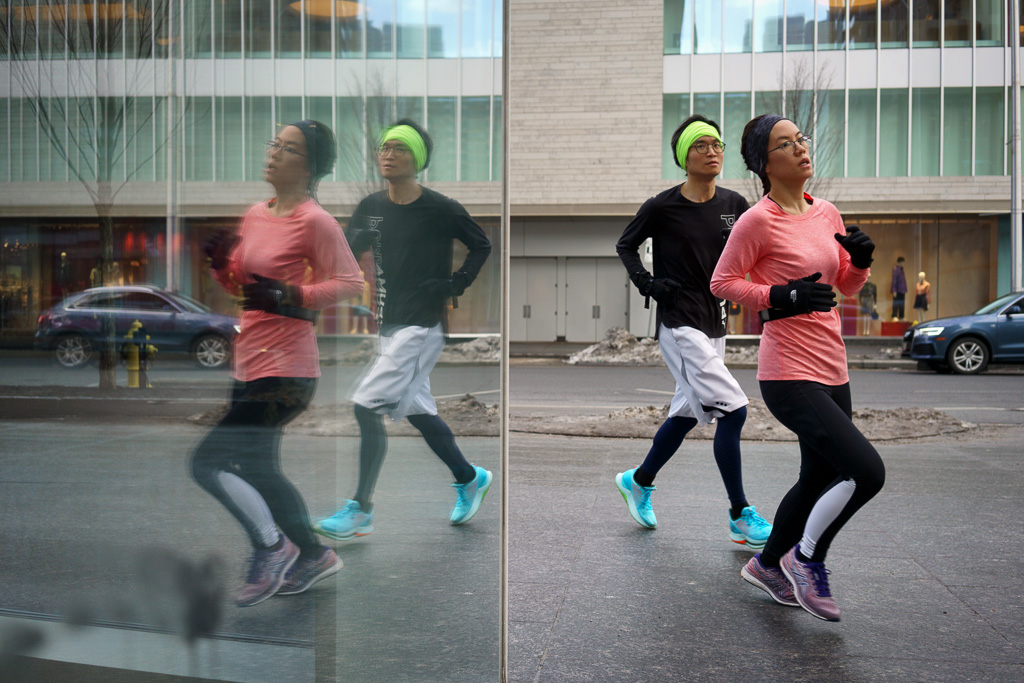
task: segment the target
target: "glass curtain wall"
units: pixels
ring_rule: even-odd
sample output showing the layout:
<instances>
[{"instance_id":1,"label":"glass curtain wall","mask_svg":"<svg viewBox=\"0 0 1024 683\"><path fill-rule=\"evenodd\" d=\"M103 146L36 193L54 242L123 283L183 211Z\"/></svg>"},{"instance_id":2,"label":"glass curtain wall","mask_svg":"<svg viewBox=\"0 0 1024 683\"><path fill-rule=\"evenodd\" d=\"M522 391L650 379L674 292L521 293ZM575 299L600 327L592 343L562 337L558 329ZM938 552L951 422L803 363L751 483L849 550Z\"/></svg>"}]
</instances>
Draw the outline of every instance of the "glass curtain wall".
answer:
<instances>
[{"instance_id":1,"label":"glass curtain wall","mask_svg":"<svg viewBox=\"0 0 1024 683\"><path fill-rule=\"evenodd\" d=\"M8 472L0 487L0 522L17 541L0 568L0 678L7 680L495 680L499 680L501 495L491 492L470 522L452 526L453 473L405 420L387 426L386 464L372 489L373 533L349 544L309 533L313 522L333 516L356 496L369 502L360 456L368 447L353 413L352 394L376 359L382 302L394 302L401 274L379 271L374 251L361 252L346 300L316 302L316 315L300 307L298 317L264 313L299 335L270 334L255 355L244 344L252 323L239 295L258 273L302 288L327 282L322 248L303 240L302 208L277 217L266 146L289 122L313 118L335 129L338 160L316 192L323 210L338 223L338 249L361 199L386 187L378 169L377 132L400 116L418 120L434 137L433 157L418 182L461 203L491 244L491 252L465 294L436 306L448 323L444 354L430 376L439 412L466 457L502 482L499 424L502 219L501 2L497 0L392 0L346 1L132 0L101 4L11 0L1 13L0 170L0 336L0 451ZM239 607L242 588L264 565L255 548L273 547L286 536L303 547L302 566L328 546L340 556L345 568L305 591ZM301 391L238 413L240 383L282 375L259 365L271 356L295 374ZM210 268L206 247L212 237L239 232L265 265L244 265L219 279ZM428 74L427 58L435 69L462 77L419 82L404 92L410 74ZM469 362L446 362L463 340L478 350ZM451 240L451 271L467 259L466 245ZM281 235L260 248L254 234L273 229ZM244 428L219 425L231 407ZM54 4L75 9L63 15L37 10ZM289 422L278 411L303 406ZM32 400L11 400L33 386ZM360 226L383 219L368 212Z\"/></svg>"}]
</instances>

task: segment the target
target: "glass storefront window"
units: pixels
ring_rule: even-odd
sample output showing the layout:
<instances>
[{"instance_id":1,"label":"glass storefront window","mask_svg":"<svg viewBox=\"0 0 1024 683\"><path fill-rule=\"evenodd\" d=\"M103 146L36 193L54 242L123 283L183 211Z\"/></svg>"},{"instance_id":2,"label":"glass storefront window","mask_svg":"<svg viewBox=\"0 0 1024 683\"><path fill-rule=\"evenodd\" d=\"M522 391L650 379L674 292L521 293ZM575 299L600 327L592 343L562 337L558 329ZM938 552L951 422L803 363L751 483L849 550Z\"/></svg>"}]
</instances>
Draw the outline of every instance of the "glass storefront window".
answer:
<instances>
[{"instance_id":1,"label":"glass storefront window","mask_svg":"<svg viewBox=\"0 0 1024 683\"><path fill-rule=\"evenodd\" d=\"M903 2L879 3L879 12L881 39L881 48L905 48L908 44L909 8L907 4Z\"/></svg>"},{"instance_id":2,"label":"glass storefront window","mask_svg":"<svg viewBox=\"0 0 1024 683\"><path fill-rule=\"evenodd\" d=\"M724 15L727 19L727 28L724 32L724 53L751 53L752 43L753 15L753 4L751 0L724 0Z\"/></svg>"},{"instance_id":3,"label":"glass storefront window","mask_svg":"<svg viewBox=\"0 0 1024 683\"><path fill-rule=\"evenodd\" d=\"M485 57L491 57L493 53L492 38L493 0L461 0L462 9L461 14L461 51L460 56L464 58Z\"/></svg>"},{"instance_id":4,"label":"glass storefront window","mask_svg":"<svg viewBox=\"0 0 1024 683\"><path fill-rule=\"evenodd\" d=\"M878 134L876 122L876 91L872 89L849 90L849 116L848 127L849 143L847 149L848 164L847 177L875 177L875 161L876 157L875 146Z\"/></svg>"},{"instance_id":5,"label":"glass storefront window","mask_svg":"<svg viewBox=\"0 0 1024 683\"><path fill-rule=\"evenodd\" d=\"M944 176L969 176L971 172L972 93L970 88L945 88L944 93L943 173Z\"/></svg>"},{"instance_id":6,"label":"glass storefront window","mask_svg":"<svg viewBox=\"0 0 1024 683\"><path fill-rule=\"evenodd\" d=\"M907 89L881 89L880 94L879 145L879 177L907 176L908 172L907 159L908 131L909 93Z\"/></svg>"},{"instance_id":7,"label":"glass storefront window","mask_svg":"<svg viewBox=\"0 0 1024 683\"><path fill-rule=\"evenodd\" d=\"M1004 141L1006 126L1004 122L1004 99L1006 91L1003 87L977 87L976 93L975 109L976 113L975 130L975 175L1002 175L1007 172L1004 160L1004 154L1009 158Z\"/></svg>"},{"instance_id":8,"label":"glass storefront window","mask_svg":"<svg viewBox=\"0 0 1024 683\"><path fill-rule=\"evenodd\" d=\"M275 35L274 51L277 58L297 58L301 56L302 48L302 24L301 3L283 2L277 4L274 27Z\"/></svg>"},{"instance_id":9,"label":"glass storefront window","mask_svg":"<svg viewBox=\"0 0 1024 683\"><path fill-rule=\"evenodd\" d=\"M366 35L366 56L370 58L391 58L394 52L393 39L393 33L395 18L393 0L367 0L364 2L366 15L365 31Z\"/></svg>"},{"instance_id":10,"label":"glass storefront window","mask_svg":"<svg viewBox=\"0 0 1024 683\"><path fill-rule=\"evenodd\" d=\"M818 91L817 116L817 124L812 135L814 143L812 150L815 176L825 178L843 177L844 149L848 130L845 120L845 94L842 90ZM864 142L851 138L851 144L862 144Z\"/></svg>"},{"instance_id":11,"label":"glass storefront window","mask_svg":"<svg viewBox=\"0 0 1024 683\"><path fill-rule=\"evenodd\" d=\"M694 0L664 0L663 49L665 55L684 54L692 54L693 9Z\"/></svg>"},{"instance_id":12,"label":"glass storefront window","mask_svg":"<svg viewBox=\"0 0 1024 683\"><path fill-rule=\"evenodd\" d=\"M238 58L242 56L242 4L234 0L215 0L213 21L214 25L215 52L216 58Z\"/></svg>"},{"instance_id":13,"label":"glass storefront window","mask_svg":"<svg viewBox=\"0 0 1024 683\"><path fill-rule=\"evenodd\" d=\"M299 9L304 13L303 20L305 35L305 58L331 58L331 37L334 30L331 14L331 4L336 15L340 8L343 12L347 6L343 3L331 2L316 2L312 0L306 0L304 6ZM337 16L334 21L341 21Z\"/></svg>"},{"instance_id":14,"label":"glass storefront window","mask_svg":"<svg viewBox=\"0 0 1024 683\"><path fill-rule=\"evenodd\" d=\"M366 14L365 4L353 2L343 2L339 4L336 2L336 44L337 56L343 58L361 58L363 50L363 25Z\"/></svg>"},{"instance_id":15,"label":"glass storefront window","mask_svg":"<svg viewBox=\"0 0 1024 683\"><path fill-rule=\"evenodd\" d=\"M428 57L435 58L454 58L459 56L459 36L458 32L459 22L458 3L433 3L427 2L427 41Z\"/></svg>"},{"instance_id":16,"label":"glass storefront window","mask_svg":"<svg viewBox=\"0 0 1024 683\"><path fill-rule=\"evenodd\" d=\"M185 180L190 181L206 181L213 180L214 151L213 130L213 112L212 99L208 97L185 97L185 117L183 131L185 145L184 164Z\"/></svg>"},{"instance_id":17,"label":"glass storefront window","mask_svg":"<svg viewBox=\"0 0 1024 683\"><path fill-rule=\"evenodd\" d=\"M755 52L782 52L783 40L784 6L783 0L758 0L755 5L753 46Z\"/></svg>"},{"instance_id":18,"label":"glass storefront window","mask_svg":"<svg viewBox=\"0 0 1024 683\"><path fill-rule=\"evenodd\" d=\"M739 179L748 177L749 173L739 152L741 144L742 133L745 125L751 118L751 93L725 93L724 120L719 122L723 129L723 139L728 147L724 156L724 166L721 178Z\"/></svg>"},{"instance_id":19,"label":"glass storefront window","mask_svg":"<svg viewBox=\"0 0 1024 683\"><path fill-rule=\"evenodd\" d=\"M489 180L489 170L491 165L490 154L491 146L489 140L491 126L490 117L490 97L462 97L461 105L460 181L476 181Z\"/></svg>"},{"instance_id":20,"label":"glass storefront window","mask_svg":"<svg viewBox=\"0 0 1024 683\"><path fill-rule=\"evenodd\" d=\"M791 51L799 51L812 50L814 46L815 16L815 0L786 0L786 50Z\"/></svg>"},{"instance_id":21,"label":"glass storefront window","mask_svg":"<svg viewBox=\"0 0 1024 683\"><path fill-rule=\"evenodd\" d=\"M445 181L452 181L456 180L457 156L457 140L456 97L427 97L427 128L435 142L435 151L426 174L430 182Z\"/></svg>"},{"instance_id":22,"label":"glass storefront window","mask_svg":"<svg viewBox=\"0 0 1024 683\"><path fill-rule=\"evenodd\" d=\"M676 128L690 115L690 94L672 94L663 94L662 131L661 141L662 163L662 178L668 180L681 180L686 177L684 171L674 163L673 151L670 149L671 137Z\"/></svg>"},{"instance_id":23,"label":"glass storefront window","mask_svg":"<svg viewBox=\"0 0 1024 683\"><path fill-rule=\"evenodd\" d=\"M844 49L846 38L846 9L844 0L831 0L830 2L820 4L818 10L818 50L825 50Z\"/></svg>"},{"instance_id":24,"label":"glass storefront window","mask_svg":"<svg viewBox=\"0 0 1024 683\"><path fill-rule=\"evenodd\" d=\"M397 0L396 6L397 14L397 57L402 58L409 58L422 59L425 54L425 33L426 13L425 0Z\"/></svg>"},{"instance_id":25,"label":"glass storefront window","mask_svg":"<svg viewBox=\"0 0 1024 683\"><path fill-rule=\"evenodd\" d=\"M1004 9L1008 5L1000 0L976 0L976 16L974 37L977 46L1001 46L1005 44L1004 29Z\"/></svg>"},{"instance_id":26,"label":"glass storefront window","mask_svg":"<svg viewBox=\"0 0 1024 683\"><path fill-rule=\"evenodd\" d=\"M722 17L722 7L719 3L700 2L695 5L694 52L698 54L713 54L722 52L722 34L723 30Z\"/></svg>"},{"instance_id":27,"label":"glass storefront window","mask_svg":"<svg viewBox=\"0 0 1024 683\"><path fill-rule=\"evenodd\" d=\"M941 105L938 88L913 88L912 115L911 176L939 176L939 154L941 130L940 121L940 109Z\"/></svg>"},{"instance_id":28,"label":"glass storefront window","mask_svg":"<svg viewBox=\"0 0 1024 683\"><path fill-rule=\"evenodd\" d=\"M877 3L872 0L866 1L851 0L850 4L849 27L850 49L873 49L877 46L878 12Z\"/></svg>"},{"instance_id":29,"label":"glass storefront window","mask_svg":"<svg viewBox=\"0 0 1024 683\"><path fill-rule=\"evenodd\" d=\"M970 47L972 34L971 28L974 23L971 19L973 0L944 0L943 6L944 18L944 29L943 44L947 47Z\"/></svg>"},{"instance_id":30,"label":"glass storefront window","mask_svg":"<svg viewBox=\"0 0 1024 683\"><path fill-rule=\"evenodd\" d=\"M244 25L245 29L245 56L249 59L270 57L271 45L272 8L270 3L254 2L245 3Z\"/></svg>"},{"instance_id":31,"label":"glass storefront window","mask_svg":"<svg viewBox=\"0 0 1024 683\"><path fill-rule=\"evenodd\" d=\"M914 47L938 47L939 43L942 0L913 0L911 9L912 13L913 43Z\"/></svg>"},{"instance_id":32,"label":"glass storefront window","mask_svg":"<svg viewBox=\"0 0 1024 683\"><path fill-rule=\"evenodd\" d=\"M263 177L263 169L265 161L265 150L263 146L266 141L272 139L276 134L272 109L272 98L268 97L245 97L246 165L245 181L261 181Z\"/></svg>"},{"instance_id":33,"label":"glass storefront window","mask_svg":"<svg viewBox=\"0 0 1024 683\"><path fill-rule=\"evenodd\" d=\"M217 97L216 102L216 157L217 181L242 181L244 177L244 152L245 138L242 120L243 97Z\"/></svg>"},{"instance_id":34,"label":"glass storefront window","mask_svg":"<svg viewBox=\"0 0 1024 683\"><path fill-rule=\"evenodd\" d=\"M336 178L340 181L354 182L365 180L366 161L364 156L367 151L365 141L366 135L365 118L362 97L339 97L336 101L336 112L335 133L338 144L338 158L336 168Z\"/></svg>"}]
</instances>

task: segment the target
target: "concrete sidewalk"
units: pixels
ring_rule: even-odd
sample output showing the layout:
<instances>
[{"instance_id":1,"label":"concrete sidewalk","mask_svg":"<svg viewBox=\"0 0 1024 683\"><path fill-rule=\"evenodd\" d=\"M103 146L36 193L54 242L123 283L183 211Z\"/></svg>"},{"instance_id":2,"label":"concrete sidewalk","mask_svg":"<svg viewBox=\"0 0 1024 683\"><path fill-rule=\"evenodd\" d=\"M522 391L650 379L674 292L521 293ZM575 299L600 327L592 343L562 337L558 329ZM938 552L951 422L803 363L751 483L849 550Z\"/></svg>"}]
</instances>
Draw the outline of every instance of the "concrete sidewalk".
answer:
<instances>
[{"instance_id":1,"label":"concrete sidewalk","mask_svg":"<svg viewBox=\"0 0 1024 683\"><path fill-rule=\"evenodd\" d=\"M1024 679L1024 623L1020 618L1024 577L1019 548L1024 538L1020 525L1009 521L1024 487L1024 459L1020 447L1022 429L1007 428L965 441L937 440L898 444L876 444L887 465L886 487L839 533L828 559L833 593L843 613L840 623L821 622L801 609L782 606L740 578L739 571L753 553L729 541L725 494L709 442L687 442L661 473L653 500L660 527L644 530L631 519L612 479L616 472L638 465L649 445L645 440L599 439L513 434L511 444L510 575L510 681L531 681L1018 681ZM768 520L798 473L796 445L744 442L744 472L747 497Z\"/></svg>"}]
</instances>

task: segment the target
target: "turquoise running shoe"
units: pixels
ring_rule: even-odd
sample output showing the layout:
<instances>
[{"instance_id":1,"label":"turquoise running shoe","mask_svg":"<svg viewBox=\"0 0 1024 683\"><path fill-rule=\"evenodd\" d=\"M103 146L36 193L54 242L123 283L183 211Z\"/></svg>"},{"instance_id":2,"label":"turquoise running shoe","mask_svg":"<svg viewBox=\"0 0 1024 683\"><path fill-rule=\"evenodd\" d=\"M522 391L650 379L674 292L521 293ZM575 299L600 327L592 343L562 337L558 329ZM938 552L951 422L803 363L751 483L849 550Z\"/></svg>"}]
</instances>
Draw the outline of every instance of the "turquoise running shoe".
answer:
<instances>
[{"instance_id":1,"label":"turquoise running shoe","mask_svg":"<svg viewBox=\"0 0 1024 683\"><path fill-rule=\"evenodd\" d=\"M373 531L373 523L374 509L364 513L357 501L349 499L343 508L334 515L328 518L320 520L314 524L314 530L318 533L333 540L346 541L351 540L356 537L367 535Z\"/></svg>"},{"instance_id":2,"label":"turquoise running shoe","mask_svg":"<svg viewBox=\"0 0 1024 683\"><path fill-rule=\"evenodd\" d=\"M772 531L772 525L757 513L754 505L743 508L740 518L734 520L730 519L730 538L733 542L746 545L753 550L759 550L763 549Z\"/></svg>"},{"instance_id":3,"label":"turquoise running shoe","mask_svg":"<svg viewBox=\"0 0 1024 683\"><path fill-rule=\"evenodd\" d=\"M633 478L635 468L617 474L615 478L616 485L627 504L630 513L634 520L643 527L653 529L657 524L656 516L651 505L651 495L657 488L653 486L645 487L636 484Z\"/></svg>"},{"instance_id":4,"label":"turquoise running shoe","mask_svg":"<svg viewBox=\"0 0 1024 683\"><path fill-rule=\"evenodd\" d=\"M475 465L476 477L471 481L464 484L453 483L450 485L456 489L456 501L450 515L450 524L455 525L460 525L470 520L476 513L493 480L493 476L491 472Z\"/></svg>"}]
</instances>

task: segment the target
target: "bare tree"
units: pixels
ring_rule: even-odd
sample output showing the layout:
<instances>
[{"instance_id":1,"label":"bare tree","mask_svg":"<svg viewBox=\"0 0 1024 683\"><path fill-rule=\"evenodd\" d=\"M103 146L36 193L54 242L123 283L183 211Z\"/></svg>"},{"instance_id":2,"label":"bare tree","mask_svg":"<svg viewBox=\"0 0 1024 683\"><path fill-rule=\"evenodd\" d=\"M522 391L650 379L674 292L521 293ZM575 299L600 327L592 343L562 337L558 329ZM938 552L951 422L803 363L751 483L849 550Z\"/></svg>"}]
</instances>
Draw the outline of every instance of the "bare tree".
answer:
<instances>
[{"instance_id":1,"label":"bare tree","mask_svg":"<svg viewBox=\"0 0 1024 683\"><path fill-rule=\"evenodd\" d=\"M806 191L810 194L830 201L834 178L823 174L825 170L842 163L845 130L842 124L835 126L829 108L837 103L829 98L832 75L828 69L822 67L815 73L810 58L793 61L784 78L780 72L778 91L759 93L755 105L755 115L768 114L781 114L792 120L804 133L812 138L811 156L815 169L815 174L807 184ZM762 192L760 180L752 174L748 181L752 196L760 196Z\"/></svg>"},{"instance_id":2,"label":"bare tree","mask_svg":"<svg viewBox=\"0 0 1024 683\"><path fill-rule=\"evenodd\" d=\"M155 75L154 59L182 49L184 37L180 35L183 2L172 0L131 0L103 3L86 0L12 0L0 13L0 52L6 56L14 84L34 115L40 135L46 138L71 174L87 191L99 220L100 250L98 257L105 284L110 282L114 269L113 209L121 190L169 146L182 121L185 107L160 97L136 96L153 90ZM103 317L102 328L104 342L100 350L100 388L115 388L115 324L112 315ZM140 157L128 158L125 153L142 134L150 132L158 117L169 117L162 136ZM194 21L201 31L188 40L200 40L208 21Z\"/></svg>"}]
</instances>

